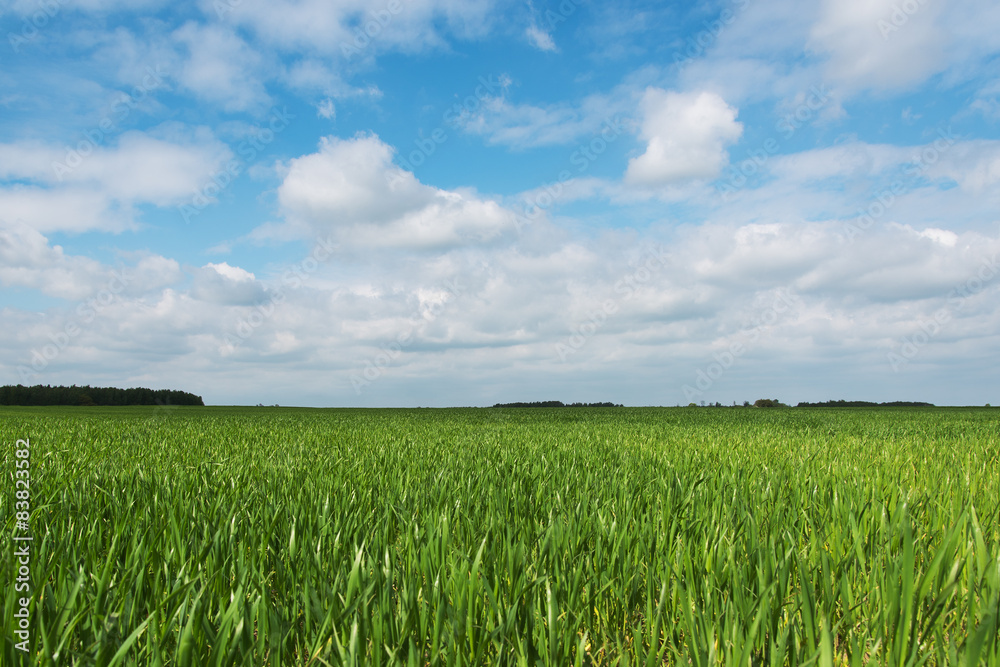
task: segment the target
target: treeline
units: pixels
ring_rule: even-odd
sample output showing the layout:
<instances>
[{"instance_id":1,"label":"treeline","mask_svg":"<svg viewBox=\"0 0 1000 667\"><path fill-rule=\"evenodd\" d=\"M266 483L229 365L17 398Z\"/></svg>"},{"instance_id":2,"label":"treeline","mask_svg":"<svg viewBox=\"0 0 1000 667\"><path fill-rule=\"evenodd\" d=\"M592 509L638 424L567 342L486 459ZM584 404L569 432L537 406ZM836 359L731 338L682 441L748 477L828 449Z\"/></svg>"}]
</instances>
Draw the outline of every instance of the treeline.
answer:
<instances>
[{"instance_id":1,"label":"treeline","mask_svg":"<svg viewBox=\"0 0 1000 667\"><path fill-rule=\"evenodd\" d=\"M498 403L493 406L495 408L557 408L568 407L572 408L609 407L625 407L621 404L615 404L611 402L589 403L575 402L577 403L566 404L560 401L538 401L536 402L518 402L502 404Z\"/></svg>"},{"instance_id":2,"label":"treeline","mask_svg":"<svg viewBox=\"0 0 1000 667\"><path fill-rule=\"evenodd\" d=\"M877 403L878 402L860 401L830 400L832 401L818 402L813 403L807 402L799 402L795 407L935 407L933 403L921 402L898 401Z\"/></svg>"},{"instance_id":3,"label":"treeline","mask_svg":"<svg viewBox=\"0 0 1000 667\"><path fill-rule=\"evenodd\" d=\"M35 385L30 387L20 385L0 387L0 405L37 406L113 406L148 405L204 406L203 399L199 396L179 390L154 390L146 388L133 388L125 389L109 387Z\"/></svg>"}]
</instances>

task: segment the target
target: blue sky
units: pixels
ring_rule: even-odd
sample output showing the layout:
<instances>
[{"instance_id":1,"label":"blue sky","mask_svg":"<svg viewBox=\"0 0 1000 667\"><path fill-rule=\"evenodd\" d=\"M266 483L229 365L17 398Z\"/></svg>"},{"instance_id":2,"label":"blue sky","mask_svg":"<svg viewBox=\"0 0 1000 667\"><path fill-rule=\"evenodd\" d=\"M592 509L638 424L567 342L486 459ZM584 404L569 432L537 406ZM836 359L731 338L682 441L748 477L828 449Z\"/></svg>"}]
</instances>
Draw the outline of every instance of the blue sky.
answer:
<instances>
[{"instance_id":1,"label":"blue sky","mask_svg":"<svg viewBox=\"0 0 1000 667\"><path fill-rule=\"evenodd\" d=\"M780 0L689 3L412 0L132 2L113 0L0 1L0 370L6 383L172 387L199 393L210 403L333 406L485 405L514 400L614 401L636 406L755 400L924 400L944 404L1000 403L994 370L1000 346L1000 187L1000 7L991 2L849 0L806 5Z\"/></svg>"}]
</instances>

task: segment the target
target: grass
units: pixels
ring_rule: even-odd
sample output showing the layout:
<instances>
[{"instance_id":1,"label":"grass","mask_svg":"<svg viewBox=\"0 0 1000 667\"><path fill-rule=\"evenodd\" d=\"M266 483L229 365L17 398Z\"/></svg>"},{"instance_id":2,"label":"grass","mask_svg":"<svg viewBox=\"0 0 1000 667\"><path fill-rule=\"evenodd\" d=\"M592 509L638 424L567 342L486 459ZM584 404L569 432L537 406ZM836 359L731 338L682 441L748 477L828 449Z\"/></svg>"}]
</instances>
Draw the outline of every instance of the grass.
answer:
<instances>
[{"instance_id":1,"label":"grass","mask_svg":"<svg viewBox=\"0 0 1000 667\"><path fill-rule=\"evenodd\" d=\"M216 408L3 408L0 413L6 479L13 480L14 440L30 436L32 447L33 621L30 660L14 649L12 548L0 573L4 602L1 664L160 665L520 665L785 665L999 665L1000 565L1000 413L984 409L554 409L340 410ZM14 532L12 481L0 503L8 534Z\"/></svg>"}]
</instances>

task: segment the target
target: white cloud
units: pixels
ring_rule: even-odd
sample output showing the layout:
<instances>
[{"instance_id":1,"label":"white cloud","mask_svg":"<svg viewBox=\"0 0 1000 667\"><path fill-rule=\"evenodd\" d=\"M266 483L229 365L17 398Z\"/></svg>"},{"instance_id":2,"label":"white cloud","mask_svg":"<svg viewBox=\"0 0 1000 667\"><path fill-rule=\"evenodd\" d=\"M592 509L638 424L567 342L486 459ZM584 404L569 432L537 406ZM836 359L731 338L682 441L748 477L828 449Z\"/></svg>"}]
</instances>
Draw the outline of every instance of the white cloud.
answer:
<instances>
[{"instance_id":1,"label":"white cloud","mask_svg":"<svg viewBox=\"0 0 1000 667\"><path fill-rule=\"evenodd\" d=\"M317 105L317 115L322 118L330 120L334 120L336 117L336 109L332 99L326 98Z\"/></svg>"},{"instance_id":2,"label":"white cloud","mask_svg":"<svg viewBox=\"0 0 1000 667\"><path fill-rule=\"evenodd\" d=\"M993 121L1000 120L1000 99L995 97L991 98L980 98L975 100L971 103L969 108L980 113L986 118Z\"/></svg>"},{"instance_id":3,"label":"white cloud","mask_svg":"<svg viewBox=\"0 0 1000 667\"><path fill-rule=\"evenodd\" d=\"M413 175L392 164L393 149L373 135L360 135L347 140L330 137L323 139L317 152L291 160L278 191L281 212L286 221L282 227L258 230L258 234L324 236L334 233L342 242L353 245L383 247L437 247L489 241L512 227L510 214L493 201L483 199L470 191L447 191L420 184Z\"/></svg>"},{"instance_id":4,"label":"white cloud","mask_svg":"<svg viewBox=\"0 0 1000 667\"><path fill-rule=\"evenodd\" d=\"M134 205L171 206L190 198L232 153L206 129L191 129L168 124L147 132L129 131L120 136L115 146L96 145L91 141L72 150L35 142L0 143L0 178L9 182L0 186L0 216L11 222L20 220L41 232L61 230L79 232L92 229L120 231L134 225Z\"/></svg>"},{"instance_id":5,"label":"white cloud","mask_svg":"<svg viewBox=\"0 0 1000 667\"><path fill-rule=\"evenodd\" d=\"M159 289L180 279L181 273L177 262L157 255L141 254L133 265L122 271L102 264L88 257L66 254L61 246L53 246L43 234L25 224L0 223L0 284L36 289L48 296L72 300L82 300L93 295L117 278L119 290L124 294L140 294Z\"/></svg>"},{"instance_id":6,"label":"white cloud","mask_svg":"<svg viewBox=\"0 0 1000 667\"><path fill-rule=\"evenodd\" d=\"M512 103L507 98L507 92L512 83L508 76L500 76L493 91L482 96L473 109L464 108L454 121L465 132L484 136L489 144L505 145L520 149L571 143L589 134L601 132L610 125L616 136L621 133L620 121L632 115L639 94L633 85L627 84L617 87L609 94L597 94L588 96L578 103L561 103L541 106L528 103Z\"/></svg>"},{"instance_id":7,"label":"white cloud","mask_svg":"<svg viewBox=\"0 0 1000 667\"><path fill-rule=\"evenodd\" d=\"M160 206L167 206L174 203L182 196L202 185L214 167L230 156L229 150L207 133L197 133L188 139L191 143L179 144L139 132L124 133L114 149L99 151L82 161L80 167L66 174L64 181L97 184L112 197L119 200L148 202Z\"/></svg>"},{"instance_id":8,"label":"white cloud","mask_svg":"<svg viewBox=\"0 0 1000 667\"><path fill-rule=\"evenodd\" d=\"M969 110L973 112L981 114L987 120L993 122L1000 121L1000 78L993 78L977 91L975 98L969 105Z\"/></svg>"},{"instance_id":9,"label":"white cloud","mask_svg":"<svg viewBox=\"0 0 1000 667\"><path fill-rule=\"evenodd\" d=\"M191 289L191 296L197 300L222 305L252 305L264 301L267 295L263 285L258 282L254 274L238 267L224 263L209 263L202 267L191 271L194 277Z\"/></svg>"},{"instance_id":10,"label":"white cloud","mask_svg":"<svg viewBox=\"0 0 1000 667\"><path fill-rule=\"evenodd\" d=\"M1000 48L1000 36L991 28L1000 18L1000 6L990 0L973 0L957 3L916 0L901 2L894 0L825 0L821 15L812 28L809 45L812 50L827 57L825 66L830 77L851 91L865 90L894 91L909 89L940 73L946 73L953 83L964 79L975 66L985 61Z\"/></svg>"},{"instance_id":11,"label":"white cloud","mask_svg":"<svg viewBox=\"0 0 1000 667\"><path fill-rule=\"evenodd\" d=\"M917 233L920 237L929 239L946 246L953 247L957 245L958 239L958 235L953 231L934 228L929 228Z\"/></svg>"},{"instance_id":12,"label":"white cloud","mask_svg":"<svg viewBox=\"0 0 1000 667\"><path fill-rule=\"evenodd\" d=\"M169 4L164 0L61 0L57 6L61 9L86 11L95 12L108 12L123 9L133 10L138 9L153 9ZM40 6L36 0L13 0L4 3L11 12L26 16L30 16L40 11ZM47 5L41 8L51 10Z\"/></svg>"},{"instance_id":13,"label":"white cloud","mask_svg":"<svg viewBox=\"0 0 1000 667\"><path fill-rule=\"evenodd\" d=\"M842 239L839 222L711 224L681 228L668 240L610 232L589 241L553 240L543 247L455 247L417 262L372 256L363 261L340 258L320 265L301 287L291 288L278 277L260 279L241 267L224 262L193 270L194 281L188 291L168 286L151 295L118 298L36 379L58 383L83 364L113 377L157 376L167 383L233 401L298 402L333 405L414 403L418 384L438 383L444 388L422 404L485 404L520 391L556 391L559 398L671 404L683 400L682 386L732 342L742 342L748 350L733 371L718 382L715 391L757 394L760 378L810 365L819 379L836 380L844 358L867 365L871 382L901 389L913 383L913 375L893 374L886 359L898 342L949 303L948 297L1000 253L1000 237L900 225L881 228L849 245ZM914 362L919 365L950 363L995 345L1000 278L984 281L951 315L951 320ZM41 320L7 308L0 348L17 351L6 364L19 364L64 325L59 316ZM362 396L354 394L350 378L403 333L409 341ZM577 350L561 361L556 350L610 300L616 307ZM640 246L653 240L661 245L660 261L649 263ZM284 292L279 303L254 301L265 289ZM814 356L840 360L816 368ZM267 387L252 381L267 367ZM445 289L449 279L457 286L457 295ZM596 396L580 396L581 391L607 392Z\"/></svg>"},{"instance_id":14,"label":"white cloud","mask_svg":"<svg viewBox=\"0 0 1000 667\"><path fill-rule=\"evenodd\" d=\"M558 50L551 35L538 27L537 25L531 25L526 29L525 34L530 43L539 50L553 52Z\"/></svg>"},{"instance_id":15,"label":"white cloud","mask_svg":"<svg viewBox=\"0 0 1000 667\"><path fill-rule=\"evenodd\" d=\"M985 233L997 224L996 210L1000 210L999 165L1000 142L981 140L964 141L943 129L941 133L928 134L926 145L900 146L852 141L829 147L770 157L759 169L754 179L742 183L732 177L736 166L724 172L724 177L687 200L705 207L713 219L744 223L834 219L842 219L842 232L849 237L894 223L905 224L917 229L934 228L957 232L974 231ZM732 188L721 202L716 188Z\"/></svg>"},{"instance_id":16,"label":"white cloud","mask_svg":"<svg viewBox=\"0 0 1000 667\"><path fill-rule=\"evenodd\" d=\"M762 102L786 101L812 86L825 81L816 64L802 57L813 24L817 21L818 5L787 0L768 0L764 2L733 2L729 20L716 29L716 21L722 21L722 15L705 22L702 29L686 38L671 58L680 60L676 87L682 90L701 90L715 92L732 104L742 107L751 103Z\"/></svg>"},{"instance_id":17,"label":"white cloud","mask_svg":"<svg viewBox=\"0 0 1000 667\"><path fill-rule=\"evenodd\" d=\"M381 52L396 51L411 53L446 47L448 35L463 39L480 36L486 33L494 4L493 0L409 0L400 3L400 12L391 12L386 3L374 3L369 0L345 0L335 3L318 0L243 0L238 7L203 0L204 12L221 19L252 28L262 40L287 49L313 51L354 61L365 59Z\"/></svg>"},{"instance_id":18,"label":"white cloud","mask_svg":"<svg viewBox=\"0 0 1000 667\"><path fill-rule=\"evenodd\" d=\"M204 99L220 105L227 111L260 111L271 104L263 82L268 72L267 63L256 50L252 48L230 28L218 25L205 25L189 22L173 33L174 39L190 53L176 79L184 86Z\"/></svg>"},{"instance_id":19,"label":"white cloud","mask_svg":"<svg viewBox=\"0 0 1000 667\"><path fill-rule=\"evenodd\" d=\"M943 130L928 137L928 144L907 146L854 142L770 158L763 170L761 186L741 190L732 201L733 208L758 212L762 206L780 216L794 210L794 215L807 217L820 210L834 215L855 216L860 209L868 209L880 196L891 204L879 215L879 222L898 221L959 229L996 220L995 211L1000 205L1000 140L963 140Z\"/></svg>"},{"instance_id":20,"label":"white cloud","mask_svg":"<svg viewBox=\"0 0 1000 667\"><path fill-rule=\"evenodd\" d=\"M625 177L627 183L641 186L656 187L696 179L710 179L716 177L728 162L727 146L738 140L742 133L742 124L736 121L737 110L729 106L719 95L708 92L679 93L649 87L643 99L642 106L643 117L641 135L648 145L642 156L630 160Z\"/></svg>"},{"instance_id":21,"label":"white cloud","mask_svg":"<svg viewBox=\"0 0 1000 667\"><path fill-rule=\"evenodd\" d=\"M813 389L838 386L881 385L894 398L925 381L935 391L978 391L992 381L990 363L1000 342L1000 280L986 280L914 362L924 374L893 375L885 354L924 323L1000 251L994 225L1000 205L1000 153L997 142L960 140L946 147L870 145L845 134L825 143L823 123L842 113L851 95L912 88L930 77L957 90L998 46L996 2L926 4L883 36L877 29L880 10L891 20L894 2L798 5L788 0L749 2L673 79L657 65L642 68L609 93L558 101L549 90L522 101L508 78L459 118L461 128L488 143L517 149L572 144L617 115L635 116L642 141L619 184L590 175L564 183L559 205L609 197L622 207L596 206L580 221L561 208L515 236L510 209L473 189L435 187L393 164L394 149L373 134L324 139L316 150L278 165L279 187L262 193L260 208L277 220L255 231L256 239L334 239L334 255L291 288L284 271L228 239L246 229L206 230L187 245L184 267L162 255L117 253L128 263L130 282L44 371L41 380L118 384L147 378L203 393L211 401L414 404L415 400L448 404L539 398L671 403L682 400L679 387L790 288L802 302L771 325L723 381L751 399L768 393L767 378L812 376ZM46 233L134 229L140 210L185 202L231 154L218 135L235 144L253 131L249 118L270 102L268 86L302 95L321 118L359 117L344 100L377 100L382 90L362 77L381 53L445 50L457 39L489 34L493 2L414 0L386 19L383 4L362 0L243 0L237 4L202 0L206 23L167 26L165 15L102 34L99 28L74 31L70 49L97 49L90 67L129 88L157 63L164 64L164 86L69 170L53 170L79 138L78 117L96 117L113 84L54 74L11 93L48 89L30 104L60 107L53 128L38 120L36 136L52 139L0 144L0 285L12 288L0 334L4 373L57 335L73 308L20 309L21 289L71 301L88 299L112 280L112 267L96 259L94 235L45 238ZM831 101L807 121L821 123L793 143L821 147L790 154L787 143L724 202L709 182L725 170L744 123L796 111L811 85L831 86ZM208 131L170 125L140 132L152 113L198 114L199 106L160 107L189 94L217 110L239 113ZM629 29L653 32L676 14L631 13L612 34L610 52L657 58L677 45L662 41L655 52L630 37ZM872 226L853 238L844 234L858 212L879 199L913 158L937 150L918 178L909 179ZM413 339L363 397L353 394L349 378L405 332ZM618 307L568 360L558 361L555 349L611 299ZM996 87L977 81L957 122L995 118ZM554 51L552 32L516 22L505 37ZM640 274L646 242L665 246L665 263ZM590 91L608 72L594 65L567 86ZM196 259L199 239L229 253L226 263ZM453 91L463 102L480 83L470 80ZM649 200L650 192L681 201L676 207ZM57 43L55 27L32 48ZM114 9L109 0L87 0L80 5ZM578 24L561 48L591 28ZM241 326L250 336L233 346Z\"/></svg>"},{"instance_id":22,"label":"white cloud","mask_svg":"<svg viewBox=\"0 0 1000 667\"><path fill-rule=\"evenodd\" d=\"M909 158L911 148L874 144L854 141L834 146L775 156L770 165L774 173L784 181L797 183L818 182L830 179L849 182L876 176L892 168L897 168Z\"/></svg>"},{"instance_id":23,"label":"white cloud","mask_svg":"<svg viewBox=\"0 0 1000 667\"><path fill-rule=\"evenodd\" d=\"M23 224L7 224L0 227L0 283L6 286L16 286L34 288L49 296L71 299L85 297L93 291L100 279L101 266L97 261L83 257L67 257L60 246L52 247L41 233Z\"/></svg>"},{"instance_id":24,"label":"white cloud","mask_svg":"<svg viewBox=\"0 0 1000 667\"><path fill-rule=\"evenodd\" d=\"M129 271L128 283L125 288L125 293L132 295L142 295L165 288L166 286L175 284L183 278L183 273L178 262L174 259L147 253L141 253L134 265Z\"/></svg>"},{"instance_id":25,"label":"white cloud","mask_svg":"<svg viewBox=\"0 0 1000 667\"><path fill-rule=\"evenodd\" d=\"M811 43L814 50L829 55L828 68L832 78L853 87L887 89L906 89L948 66L945 56L948 39L940 24L939 17L944 8L944 3L914 0L905 4L892 0L826 0L823 5L823 13L812 29ZM904 5L914 11L904 11Z\"/></svg>"},{"instance_id":26,"label":"white cloud","mask_svg":"<svg viewBox=\"0 0 1000 667\"><path fill-rule=\"evenodd\" d=\"M1000 48L1000 33L989 28L1000 20L1000 5L990 0L972 0L950 3L933 0L845 0L825 0L821 3L797 3L792 0L769 0L765 2L736 3L732 20L717 31L705 29L678 45L675 58L686 59L677 76L680 88L715 91L734 104L792 98L795 94L821 82L832 89L831 100L821 116L832 119L843 113L841 106L859 93L893 94L913 89L936 75L947 88L977 76Z\"/></svg>"},{"instance_id":27,"label":"white cloud","mask_svg":"<svg viewBox=\"0 0 1000 667\"><path fill-rule=\"evenodd\" d=\"M252 282L256 279L253 273L247 271L239 267L230 266L227 262L217 263L208 263L204 268L210 269L230 282L237 283L243 283Z\"/></svg>"},{"instance_id":28,"label":"white cloud","mask_svg":"<svg viewBox=\"0 0 1000 667\"><path fill-rule=\"evenodd\" d=\"M97 229L105 231L117 232L130 228L133 224L131 210L120 208L105 194L81 187L65 187L52 189L26 185L15 184L0 188L0 221L9 223L21 222L40 232L62 231L79 232Z\"/></svg>"},{"instance_id":29,"label":"white cloud","mask_svg":"<svg viewBox=\"0 0 1000 667\"><path fill-rule=\"evenodd\" d=\"M984 203L989 199L995 200L1000 179L1000 141L981 139L956 143L940 154L935 163L928 165L928 173L934 176L952 179L966 192L975 195L976 199Z\"/></svg>"},{"instance_id":30,"label":"white cloud","mask_svg":"<svg viewBox=\"0 0 1000 667\"><path fill-rule=\"evenodd\" d=\"M564 143L580 135L583 130L579 111L567 105L541 107L528 104L515 105L500 96L484 98L480 107L471 113L464 113L456 120L461 128L468 133L486 135L488 143L506 145L522 148Z\"/></svg>"}]
</instances>

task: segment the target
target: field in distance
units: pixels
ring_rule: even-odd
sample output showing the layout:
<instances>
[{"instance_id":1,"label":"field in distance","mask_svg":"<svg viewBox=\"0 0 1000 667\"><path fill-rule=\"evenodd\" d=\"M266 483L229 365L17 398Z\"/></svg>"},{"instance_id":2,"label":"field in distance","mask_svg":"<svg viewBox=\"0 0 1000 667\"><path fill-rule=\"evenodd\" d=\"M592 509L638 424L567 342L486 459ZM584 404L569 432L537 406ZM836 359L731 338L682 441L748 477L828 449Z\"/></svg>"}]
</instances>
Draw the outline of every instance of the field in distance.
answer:
<instances>
[{"instance_id":1,"label":"field in distance","mask_svg":"<svg viewBox=\"0 0 1000 667\"><path fill-rule=\"evenodd\" d=\"M1000 411L985 409L742 409L645 408L369 410L158 408L0 408L6 486L0 504L7 534L14 535L14 441L31 438L31 664L243 665L718 664L914 665L1000 664ZM4 599L2 665L18 665L13 561L7 553L0 575Z\"/></svg>"}]
</instances>

